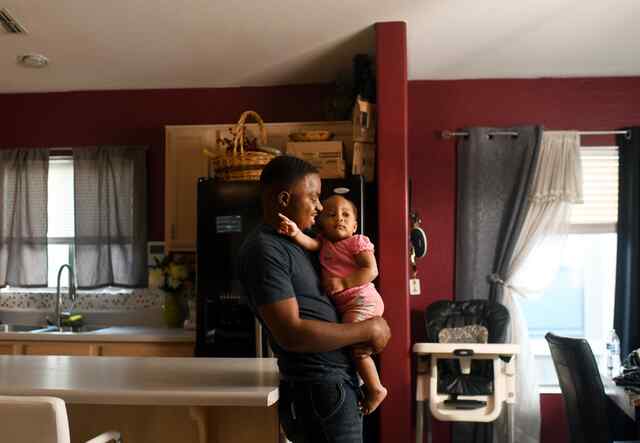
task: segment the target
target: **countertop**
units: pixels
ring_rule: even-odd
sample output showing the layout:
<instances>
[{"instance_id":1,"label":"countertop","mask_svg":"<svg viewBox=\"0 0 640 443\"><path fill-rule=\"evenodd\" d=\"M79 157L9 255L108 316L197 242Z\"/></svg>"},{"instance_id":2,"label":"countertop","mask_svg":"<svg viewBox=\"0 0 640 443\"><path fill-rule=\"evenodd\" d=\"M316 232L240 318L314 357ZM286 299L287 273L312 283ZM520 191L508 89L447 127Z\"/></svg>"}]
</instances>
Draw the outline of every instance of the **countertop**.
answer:
<instances>
[{"instance_id":1,"label":"countertop","mask_svg":"<svg viewBox=\"0 0 640 443\"><path fill-rule=\"evenodd\" d=\"M605 392L608 396L627 416L633 420L637 419L636 409L640 407L640 395L626 391L623 387L616 385L614 381L608 376L601 376L605 390Z\"/></svg>"},{"instance_id":2,"label":"countertop","mask_svg":"<svg viewBox=\"0 0 640 443\"><path fill-rule=\"evenodd\" d=\"M215 358L160 358L49 356L0 356L0 395L43 395L60 397L68 403L85 404L203 406L246 406L269 407L278 401L278 371L275 359L240 358L236 359Z\"/></svg>"},{"instance_id":3,"label":"countertop","mask_svg":"<svg viewBox=\"0 0 640 443\"><path fill-rule=\"evenodd\" d=\"M114 326L103 328L95 331L78 333L72 332L53 332L41 333L19 332L0 332L0 341L66 341L89 342L178 342L191 343L195 342L195 331L178 328L170 328L134 326Z\"/></svg>"}]
</instances>

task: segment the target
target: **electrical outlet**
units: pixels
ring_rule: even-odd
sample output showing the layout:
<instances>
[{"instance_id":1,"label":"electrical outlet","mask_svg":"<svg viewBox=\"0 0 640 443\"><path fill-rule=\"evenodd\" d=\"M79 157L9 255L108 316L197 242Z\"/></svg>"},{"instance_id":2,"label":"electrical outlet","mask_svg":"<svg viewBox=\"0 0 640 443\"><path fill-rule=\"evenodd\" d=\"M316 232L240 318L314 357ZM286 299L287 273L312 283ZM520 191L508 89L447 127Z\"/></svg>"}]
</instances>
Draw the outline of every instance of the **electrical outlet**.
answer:
<instances>
[{"instance_id":1,"label":"electrical outlet","mask_svg":"<svg viewBox=\"0 0 640 443\"><path fill-rule=\"evenodd\" d=\"M410 295L420 295L421 292L420 281L418 278L411 278L409 282L409 289Z\"/></svg>"}]
</instances>

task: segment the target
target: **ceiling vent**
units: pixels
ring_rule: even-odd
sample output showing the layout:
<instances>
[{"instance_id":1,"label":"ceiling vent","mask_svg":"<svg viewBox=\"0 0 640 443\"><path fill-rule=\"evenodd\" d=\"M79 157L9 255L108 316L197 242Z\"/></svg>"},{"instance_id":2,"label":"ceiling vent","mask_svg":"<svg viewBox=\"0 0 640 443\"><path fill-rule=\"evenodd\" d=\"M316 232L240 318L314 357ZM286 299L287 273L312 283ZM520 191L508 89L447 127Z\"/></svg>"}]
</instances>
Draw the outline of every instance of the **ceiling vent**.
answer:
<instances>
[{"instance_id":1,"label":"ceiling vent","mask_svg":"<svg viewBox=\"0 0 640 443\"><path fill-rule=\"evenodd\" d=\"M25 28L15 19L11 16L7 9L0 9L0 24L8 33L17 34L26 34L27 32Z\"/></svg>"}]
</instances>

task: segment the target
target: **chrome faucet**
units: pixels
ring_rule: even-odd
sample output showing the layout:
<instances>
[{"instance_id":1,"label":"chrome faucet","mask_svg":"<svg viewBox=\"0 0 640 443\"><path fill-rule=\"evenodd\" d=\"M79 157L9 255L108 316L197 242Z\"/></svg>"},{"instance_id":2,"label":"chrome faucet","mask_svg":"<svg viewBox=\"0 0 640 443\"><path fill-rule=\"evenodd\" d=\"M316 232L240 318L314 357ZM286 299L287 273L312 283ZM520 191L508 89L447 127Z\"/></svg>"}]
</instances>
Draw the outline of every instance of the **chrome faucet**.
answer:
<instances>
[{"instance_id":1,"label":"chrome faucet","mask_svg":"<svg viewBox=\"0 0 640 443\"><path fill-rule=\"evenodd\" d=\"M62 296L60 288L60 281L62 272L65 267L68 268L68 294L71 301L75 302L76 298L76 294L75 279L73 271L69 264L63 264L59 269L57 277L56 298L56 316L55 320L58 331L62 331L62 321L61 319L62 315L61 311L62 307Z\"/></svg>"}]
</instances>

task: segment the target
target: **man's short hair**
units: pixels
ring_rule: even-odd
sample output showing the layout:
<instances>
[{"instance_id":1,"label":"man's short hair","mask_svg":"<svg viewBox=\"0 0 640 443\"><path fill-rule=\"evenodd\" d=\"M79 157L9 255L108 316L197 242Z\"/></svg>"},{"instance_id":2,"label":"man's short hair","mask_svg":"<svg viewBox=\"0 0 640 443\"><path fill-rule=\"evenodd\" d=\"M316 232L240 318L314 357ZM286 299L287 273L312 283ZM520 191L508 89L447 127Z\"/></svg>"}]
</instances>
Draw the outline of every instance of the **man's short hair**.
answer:
<instances>
[{"instance_id":1,"label":"man's short hair","mask_svg":"<svg viewBox=\"0 0 640 443\"><path fill-rule=\"evenodd\" d=\"M260 183L263 190L270 189L285 189L289 188L299 180L303 179L307 175L319 172L317 168L311 164L299 158L291 156L284 155L276 157L267 164L263 170L260 177Z\"/></svg>"}]
</instances>

